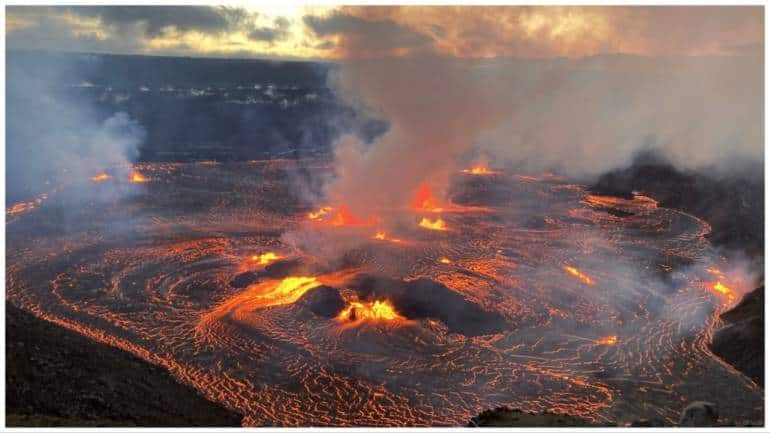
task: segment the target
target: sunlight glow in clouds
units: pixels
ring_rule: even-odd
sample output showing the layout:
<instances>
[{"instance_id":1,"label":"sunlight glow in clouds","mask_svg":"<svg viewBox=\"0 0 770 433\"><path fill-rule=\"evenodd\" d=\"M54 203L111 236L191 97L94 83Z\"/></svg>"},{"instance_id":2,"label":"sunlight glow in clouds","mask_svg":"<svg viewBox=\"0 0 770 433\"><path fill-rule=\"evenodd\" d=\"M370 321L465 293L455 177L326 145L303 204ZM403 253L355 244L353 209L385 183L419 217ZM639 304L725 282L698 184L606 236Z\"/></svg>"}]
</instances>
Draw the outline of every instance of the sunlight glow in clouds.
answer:
<instances>
[{"instance_id":1,"label":"sunlight glow in clouds","mask_svg":"<svg viewBox=\"0 0 770 433\"><path fill-rule=\"evenodd\" d=\"M763 41L763 12L761 7L569 7L547 6L533 7L511 6L306 6L290 4L240 7L137 6L123 7L8 7L6 18L8 48L123 53L233 57L272 57L324 59L366 58L386 56L416 56L436 54L467 58L508 57L577 57L614 53L654 56L681 55L756 55L761 53Z\"/></svg>"}]
</instances>

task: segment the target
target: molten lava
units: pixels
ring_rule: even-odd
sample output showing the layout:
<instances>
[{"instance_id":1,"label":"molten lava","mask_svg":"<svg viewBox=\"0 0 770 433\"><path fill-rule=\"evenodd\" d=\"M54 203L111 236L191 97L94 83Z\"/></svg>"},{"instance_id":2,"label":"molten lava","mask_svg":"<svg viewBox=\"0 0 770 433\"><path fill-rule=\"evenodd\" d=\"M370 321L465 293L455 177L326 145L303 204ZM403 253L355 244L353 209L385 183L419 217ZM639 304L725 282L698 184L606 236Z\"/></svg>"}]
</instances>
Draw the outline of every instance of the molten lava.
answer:
<instances>
[{"instance_id":1,"label":"molten lava","mask_svg":"<svg viewBox=\"0 0 770 433\"><path fill-rule=\"evenodd\" d=\"M323 222L324 224L337 227L342 226L350 226L371 225L378 219L374 217L364 220L361 219L351 213L347 205L344 204L339 206L335 212L333 212L334 208L330 206L325 206L314 212L310 212L308 215L308 219L318 222Z\"/></svg>"},{"instance_id":2,"label":"molten lava","mask_svg":"<svg viewBox=\"0 0 770 433\"><path fill-rule=\"evenodd\" d=\"M402 242L401 239L388 237L387 233L383 231L379 231L374 234L373 238L374 240L387 241L398 243Z\"/></svg>"},{"instance_id":3,"label":"molten lava","mask_svg":"<svg viewBox=\"0 0 770 433\"><path fill-rule=\"evenodd\" d=\"M111 178L112 177L108 174L103 172L91 177L91 180L95 182L100 182L105 181Z\"/></svg>"},{"instance_id":4,"label":"molten lava","mask_svg":"<svg viewBox=\"0 0 770 433\"><path fill-rule=\"evenodd\" d=\"M616 344L618 340L617 336L613 335L610 335L597 340L596 343L598 345L614 345Z\"/></svg>"},{"instance_id":5,"label":"molten lava","mask_svg":"<svg viewBox=\"0 0 770 433\"><path fill-rule=\"evenodd\" d=\"M431 188L423 182L415 193L412 205L413 209L418 211L435 212L441 212L444 210L438 203L432 193Z\"/></svg>"},{"instance_id":6,"label":"molten lava","mask_svg":"<svg viewBox=\"0 0 770 433\"><path fill-rule=\"evenodd\" d=\"M360 225L365 223L351 213L346 205L341 205L333 217L329 219L329 224L335 226Z\"/></svg>"},{"instance_id":7,"label":"molten lava","mask_svg":"<svg viewBox=\"0 0 770 433\"><path fill-rule=\"evenodd\" d=\"M725 285L720 281L716 281L712 286L715 291L727 297L728 300L731 301L735 299L735 295L733 290L729 287Z\"/></svg>"},{"instance_id":8,"label":"molten lava","mask_svg":"<svg viewBox=\"0 0 770 433\"><path fill-rule=\"evenodd\" d=\"M390 302L386 300L377 300L373 302L363 302L353 301L349 302L345 309L342 310L337 317L337 321L350 321L354 322L363 321L386 321L401 320L406 319L398 313Z\"/></svg>"},{"instance_id":9,"label":"molten lava","mask_svg":"<svg viewBox=\"0 0 770 433\"><path fill-rule=\"evenodd\" d=\"M328 226L342 201L323 209L316 222L307 214L328 203L294 212L298 202L284 173L304 170L305 161L271 161L208 166L199 163L145 164L136 168L149 177L153 192L99 206L79 206L77 225L62 219L60 205L70 198L68 190L52 193L36 210L11 216L19 220L7 226L7 300L39 316L162 366L216 402L244 415L243 425L394 426L465 425L475 412L503 405L516 405L527 411L555 410L601 424L654 417L676 423L685 398L721 394L726 419L763 420L765 394L761 388L711 354L707 349L732 290L736 302L749 286L740 269L732 269L703 237L709 224L678 210L653 207L635 198L611 204L633 216L619 218L605 211L609 204L586 205L584 186L559 182L458 174L451 196L459 202L439 202L444 214L411 210L412 189L405 200L360 209L349 202L351 212L364 219L377 212L401 218L365 227L339 228ZM414 236L421 218L446 218L447 232L427 232L408 240L400 224L405 216ZM677 290L653 277L641 279L668 257L692 259L670 271ZM292 261L264 272L260 256L272 252ZM316 239L283 237L294 229L326 231ZM106 220L129 224L125 230L101 230ZM329 168L327 162L308 161L321 177ZM530 221L548 221L546 229L530 229ZM130 169L94 189L129 177ZM495 203L484 211L467 205ZM633 290L614 290L613 284L629 285ZM577 279L585 272L594 286ZM332 251L320 242L336 241ZM401 245L389 242L404 235Z\"/></svg>"},{"instance_id":10,"label":"molten lava","mask_svg":"<svg viewBox=\"0 0 770 433\"><path fill-rule=\"evenodd\" d=\"M594 281L589 277L576 268L568 265L563 265L563 269L571 275L577 278L587 285L593 285Z\"/></svg>"},{"instance_id":11,"label":"molten lava","mask_svg":"<svg viewBox=\"0 0 770 433\"><path fill-rule=\"evenodd\" d=\"M6 211L8 215L14 215L23 213L34 209L45 201L48 197L48 193L42 193L33 200L28 202L21 202L17 203L12 206Z\"/></svg>"},{"instance_id":12,"label":"molten lava","mask_svg":"<svg viewBox=\"0 0 770 433\"><path fill-rule=\"evenodd\" d=\"M443 231L447 231L449 230L445 223L443 219L439 218L434 221L432 221L427 218L423 217L419 223L420 227L431 230Z\"/></svg>"},{"instance_id":13,"label":"molten lava","mask_svg":"<svg viewBox=\"0 0 770 433\"><path fill-rule=\"evenodd\" d=\"M129 178L129 182L132 183L144 183L149 181L149 179L140 173L136 171L134 171Z\"/></svg>"},{"instance_id":14,"label":"molten lava","mask_svg":"<svg viewBox=\"0 0 770 433\"><path fill-rule=\"evenodd\" d=\"M270 290L256 296L261 306L264 307L277 305L290 304L297 300L309 290L322 284L314 277L296 276L286 277Z\"/></svg>"},{"instance_id":15,"label":"molten lava","mask_svg":"<svg viewBox=\"0 0 770 433\"><path fill-rule=\"evenodd\" d=\"M479 164L469 169L465 169L461 170L462 173L476 175L488 175L495 174L496 172L488 169L485 165L481 164Z\"/></svg>"},{"instance_id":16,"label":"molten lava","mask_svg":"<svg viewBox=\"0 0 770 433\"><path fill-rule=\"evenodd\" d=\"M308 213L308 218L311 220L318 221L323 220L326 215L332 210L332 206L323 206L316 211L312 211Z\"/></svg>"},{"instance_id":17,"label":"molten lava","mask_svg":"<svg viewBox=\"0 0 770 433\"><path fill-rule=\"evenodd\" d=\"M265 253L251 256L251 261L260 265L266 265L274 261L281 259L283 257L273 252L267 252Z\"/></svg>"}]
</instances>

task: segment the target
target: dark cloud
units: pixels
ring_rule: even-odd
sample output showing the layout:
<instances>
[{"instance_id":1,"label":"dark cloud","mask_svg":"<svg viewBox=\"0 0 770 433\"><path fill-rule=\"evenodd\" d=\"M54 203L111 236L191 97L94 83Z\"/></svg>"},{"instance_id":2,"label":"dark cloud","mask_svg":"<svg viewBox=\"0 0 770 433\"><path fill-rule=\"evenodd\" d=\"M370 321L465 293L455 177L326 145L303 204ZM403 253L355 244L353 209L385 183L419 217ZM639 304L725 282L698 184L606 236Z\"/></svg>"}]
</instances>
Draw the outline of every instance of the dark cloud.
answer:
<instances>
[{"instance_id":1,"label":"dark cloud","mask_svg":"<svg viewBox=\"0 0 770 433\"><path fill-rule=\"evenodd\" d=\"M101 38L98 34L76 29L73 25L59 18L67 11L59 7L23 7L7 7L7 22L16 19L32 24L6 32L6 46L11 49L52 50L88 52L115 52L120 53L139 52L143 49L139 39L143 33L137 29L125 29L119 38Z\"/></svg>"},{"instance_id":2,"label":"dark cloud","mask_svg":"<svg viewBox=\"0 0 770 433\"><path fill-rule=\"evenodd\" d=\"M259 14L239 7L198 7L166 6L150 7L130 6L126 7L92 6L52 6L48 7L10 6L6 9L6 46L11 49L143 54L148 53L164 55L221 54L227 51L229 55L254 56L256 52L245 50L231 53L229 49L233 42L223 41L218 45L223 51L210 53L197 53L195 48L179 38L176 42L169 40L160 48L149 48L147 39L162 37L165 30L173 28L181 32L196 31L215 36L224 36L231 32L248 32L254 28L254 23Z\"/></svg>"},{"instance_id":3,"label":"dark cloud","mask_svg":"<svg viewBox=\"0 0 770 433\"><path fill-rule=\"evenodd\" d=\"M400 48L412 48L424 45L433 40L425 34L408 27L402 26L391 20L367 20L351 15L340 13L334 13L328 16L322 17L308 15L303 18L305 24L318 36L340 35L347 39L348 48L355 49L388 50Z\"/></svg>"},{"instance_id":4,"label":"dark cloud","mask_svg":"<svg viewBox=\"0 0 770 433\"><path fill-rule=\"evenodd\" d=\"M263 41L271 43L278 40L285 40L288 36L288 30L290 23L286 18L280 17L274 20L274 27L260 27L253 30L249 33L249 38L256 41Z\"/></svg>"},{"instance_id":5,"label":"dark cloud","mask_svg":"<svg viewBox=\"0 0 770 433\"><path fill-rule=\"evenodd\" d=\"M181 31L189 31L193 30L213 34L220 33L229 29L232 23L237 21L245 12L241 10L229 8L219 8L204 6L78 6L67 8L71 12L80 16L100 18L105 25L113 25L122 26L142 23L146 26L145 31L148 36L158 36L167 28L173 27Z\"/></svg>"}]
</instances>

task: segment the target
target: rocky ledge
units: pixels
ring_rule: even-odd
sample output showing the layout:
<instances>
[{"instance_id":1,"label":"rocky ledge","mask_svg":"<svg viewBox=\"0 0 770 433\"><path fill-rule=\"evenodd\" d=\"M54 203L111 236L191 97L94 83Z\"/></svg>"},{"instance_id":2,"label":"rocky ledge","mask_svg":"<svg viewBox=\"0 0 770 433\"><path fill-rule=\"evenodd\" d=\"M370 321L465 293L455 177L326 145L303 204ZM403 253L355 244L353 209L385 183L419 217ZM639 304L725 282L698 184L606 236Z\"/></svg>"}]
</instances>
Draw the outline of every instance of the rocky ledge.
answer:
<instances>
[{"instance_id":1,"label":"rocky ledge","mask_svg":"<svg viewBox=\"0 0 770 433\"><path fill-rule=\"evenodd\" d=\"M36 426L41 427L67 426L90 427L104 426L139 427L240 426L242 416L205 399L192 388L176 382L164 368L149 363L129 353L91 340L77 333L38 318L6 302L6 422L8 427Z\"/></svg>"}]
</instances>

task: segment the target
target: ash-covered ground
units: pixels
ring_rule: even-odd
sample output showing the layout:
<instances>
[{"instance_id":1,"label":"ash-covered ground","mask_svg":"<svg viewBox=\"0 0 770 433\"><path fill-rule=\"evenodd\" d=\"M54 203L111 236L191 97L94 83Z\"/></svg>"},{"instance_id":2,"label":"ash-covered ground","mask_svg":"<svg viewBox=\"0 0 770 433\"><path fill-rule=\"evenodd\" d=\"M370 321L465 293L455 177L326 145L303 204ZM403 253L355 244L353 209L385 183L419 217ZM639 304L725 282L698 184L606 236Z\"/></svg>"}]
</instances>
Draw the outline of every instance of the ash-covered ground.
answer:
<instances>
[{"instance_id":1,"label":"ash-covered ground","mask_svg":"<svg viewBox=\"0 0 770 433\"><path fill-rule=\"evenodd\" d=\"M24 310L160 365L210 399L244 415L244 425L463 425L482 410L499 406L567 414L601 424L618 424L646 417L674 424L688 402L719 397L720 416L739 422L763 419L763 390L706 348L722 314L757 283L745 264L723 257L707 240L710 224L683 211L661 208L649 197L610 198L591 195L587 189L552 175L524 176L509 172L456 174L444 209L392 209L394 223L382 228L377 220L317 216L321 204L309 202L296 188L298 172L321 179L332 167L319 160L236 163L148 163L135 166L144 181L130 184L118 176L99 180L75 179L24 205L7 210L7 299Z\"/></svg>"}]
</instances>

